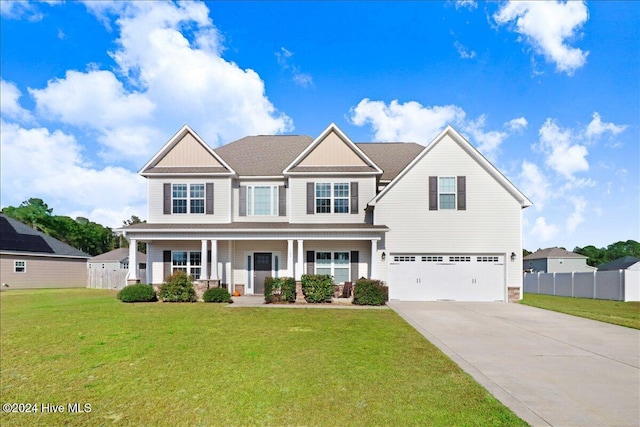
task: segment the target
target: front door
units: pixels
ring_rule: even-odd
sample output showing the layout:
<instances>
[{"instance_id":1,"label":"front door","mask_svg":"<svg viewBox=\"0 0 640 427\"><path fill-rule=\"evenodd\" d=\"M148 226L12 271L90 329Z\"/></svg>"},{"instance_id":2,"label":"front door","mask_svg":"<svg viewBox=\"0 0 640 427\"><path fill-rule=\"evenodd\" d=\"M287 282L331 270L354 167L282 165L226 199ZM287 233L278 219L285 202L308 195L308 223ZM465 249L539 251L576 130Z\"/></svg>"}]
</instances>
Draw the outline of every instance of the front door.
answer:
<instances>
[{"instance_id":1,"label":"front door","mask_svg":"<svg viewBox=\"0 0 640 427\"><path fill-rule=\"evenodd\" d=\"M272 253L254 253L254 294L264 294L264 283L266 278L272 275Z\"/></svg>"}]
</instances>

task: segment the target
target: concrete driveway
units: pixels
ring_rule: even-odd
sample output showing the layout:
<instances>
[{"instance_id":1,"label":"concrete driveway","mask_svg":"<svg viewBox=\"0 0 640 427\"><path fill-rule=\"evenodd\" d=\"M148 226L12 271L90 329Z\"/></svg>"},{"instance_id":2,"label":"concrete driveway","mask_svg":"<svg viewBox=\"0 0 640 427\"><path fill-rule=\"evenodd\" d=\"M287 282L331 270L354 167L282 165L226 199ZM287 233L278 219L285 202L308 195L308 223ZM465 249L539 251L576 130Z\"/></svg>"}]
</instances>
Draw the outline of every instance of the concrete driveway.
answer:
<instances>
[{"instance_id":1,"label":"concrete driveway","mask_svg":"<svg viewBox=\"0 0 640 427\"><path fill-rule=\"evenodd\" d=\"M640 331L517 304L492 303L436 302L392 302L387 304L454 361L499 400L525 421L534 426L569 426L592 427L615 426L640 426Z\"/></svg>"}]
</instances>

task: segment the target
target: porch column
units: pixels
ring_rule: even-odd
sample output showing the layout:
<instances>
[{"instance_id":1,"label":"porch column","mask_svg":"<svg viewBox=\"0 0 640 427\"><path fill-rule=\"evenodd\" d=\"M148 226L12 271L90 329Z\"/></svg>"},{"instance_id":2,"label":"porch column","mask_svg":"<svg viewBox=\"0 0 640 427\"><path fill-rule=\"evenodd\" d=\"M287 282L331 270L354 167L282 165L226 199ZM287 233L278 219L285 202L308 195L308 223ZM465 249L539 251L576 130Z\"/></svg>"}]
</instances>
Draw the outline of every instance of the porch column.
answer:
<instances>
[{"instance_id":1,"label":"porch column","mask_svg":"<svg viewBox=\"0 0 640 427\"><path fill-rule=\"evenodd\" d=\"M137 281L138 277L137 276L137 266L138 262L137 259L137 239L131 239L129 249L129 264L128 281L132 282Z\"/></svg>"},{"instance_id":2,"label":"porch column","mask_svg":"<svg viewBox=\"0 0 640 427\"><path fill-rule=\"evenodd\" d=\"M377 277L377 252L378 240L372 238L371 243L371 254L370 275L370 279L376 279Z\"/></svg>"},{"instance_id":3,"label":"porch column","mask_svg":"<svg viewBox=\"0 0 640 427\"><path fill-rule=\"evenodd\" d=\"M304 259L303 240L297 240L298 251L297 260L297 264L295 272L295 279L296 281L300 281L303 273L304 261Z\"/></svg>"},{"instance_id":4,"label":"porch column","mask_svg":"<svg viewBox=\"0 0 640 427\"><path fill-rule=\"evenodd\" d=\"M294 277L293 258L293 241L294 240L291 239L287 240L287 276L290 277Z\"/></svg>"},{"instance_id":5,"label":"porch column","mask_svg":"<svg viewBox=\"0 0 640 427\"><path fill-rule=\"evenodd\" d=\"M206 239L202 239L201 242L201 273L199 279L202 280L207 280L208 278L207 263L207 254L208 242Z\"/></svg>"},{"instance_id":6,"label":"porch column","mask_svg":"<svg viewBox=\"0 0 640 427\"><path fill-rule=\"evenodd\" d=\"M218 269L218 243L216 239L211 239L211 269L210 280L219 280Z\"/></svg>"},{"instance_id":7,"label":"porch column","mask_svg":"<svg viewBox=\"0 0 640 427\"><path fill-rule=\"evenodd\" d=\"M234 284L233 265L233 253L234 249L232 240L228 240L227 257L228 261L227 266L227 279L228 285L227 283L228 288L227 290L232 294L235 290Z\"/></svg>"}]
</instances>

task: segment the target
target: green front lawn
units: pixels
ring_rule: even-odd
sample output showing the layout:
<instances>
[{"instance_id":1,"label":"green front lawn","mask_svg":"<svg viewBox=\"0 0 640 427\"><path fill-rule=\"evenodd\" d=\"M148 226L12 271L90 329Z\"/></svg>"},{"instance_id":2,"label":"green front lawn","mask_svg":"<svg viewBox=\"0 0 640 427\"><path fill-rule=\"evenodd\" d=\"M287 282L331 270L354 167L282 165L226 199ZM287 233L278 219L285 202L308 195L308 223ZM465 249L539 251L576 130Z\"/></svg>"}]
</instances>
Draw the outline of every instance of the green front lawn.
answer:
<instances>
[{"instance_id":1,"label":"green front lawn","mask_svg":"<svg viewBox=\"0 0 640 427\"><path fill-rule=\"evenodd\" d=\"M391 310L354 310L259 308L233 308L205 303L181 304L157 303L127 304L117 301L112 291L79 289L71 290L11 291L0 293L1 356L0 365L0 403L10 402L63 405L66 413L0 414L1 426L98 425L341 425L404 425L513 426L526 425ZM69 413L67 403L91 404L91 413Z\"/></svg>"},{"instance_id":2,"label":"green front lawn","mask_svg":"<svg viewBox=\"0 0 640 427\"><path fill-rule=\"evenodd\" d=\"M527 305L560 312L623 326L640 329L640 302L628 302L588 299L525 293L521 303Z\"/></svg>"}]
</instances>

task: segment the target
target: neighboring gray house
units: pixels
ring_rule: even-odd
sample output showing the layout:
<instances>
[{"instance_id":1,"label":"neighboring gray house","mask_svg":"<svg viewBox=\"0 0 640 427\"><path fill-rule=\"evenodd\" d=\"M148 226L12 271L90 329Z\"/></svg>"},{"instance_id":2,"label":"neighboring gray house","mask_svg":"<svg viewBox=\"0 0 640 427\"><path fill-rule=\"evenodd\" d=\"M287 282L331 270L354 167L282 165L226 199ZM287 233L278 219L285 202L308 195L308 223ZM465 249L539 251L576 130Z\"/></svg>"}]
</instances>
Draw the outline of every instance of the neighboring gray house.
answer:
<instances>
[{"instance_id":1,"label":"neighboring gray house","mask_svg":"<svg viewBox=\"0 0 640 427\"><path fill-rule=\"evenodd\" d=\"M189 126L182 127L138 173L147 179L148 221L119 229L130 242L132 260L136 257L136 243L147 243L147 277L139 277L130 264L128 280L159 284L174 271L184 271L202 285L224 283L229 290L247 294L263 294L265 277L294 277L299 282L303 274L330 274L338 284L352 282L363 276L383 280L389 285L389 299L413 301L448 300L473 301L508 301L521 299L522 209L532 205L528 198L450 125L424 147L414 143L354 143L333 123L315 138L297 135L249 136L212 150Z\"/></svg>"},{"instance_id":2,"label":"neighboring gray house","mask_svg":"<svg viewBox=\"0 0 640 427\"><path fill-rule=\"evenodd\" d=\"M556 273L567 272L594 272L596 268L586 265L588 257L556 247L539 250L524 257L524 262L523 267L525 271L530 272Z\"/></svg>"},{"instance_id":3,"label":"neighboring gray house","mask_svg":"<svg viewBox=\"0 0 640 427\"><path fill-rule=\"evenodd\" d=\"M87 282L87 261L91 256L56 239L32 228L14 219L0 213L0 281L4 289L85 287Z\"/></svg>"},{"instance_id":4,"label":"neighboring gray house","mask_svg":"<svg viewBox=\"0 0 640 427\"><path fill-rule=\"evenodd\" d=\"M625 256L615 260L602 264L598 266L598 271L607 271L630 270L640 270L640 259L630 256Z\"/></svg>"},{"instance_id":5,"label":"neighboring gray house","mask_svg":"<svg viewBox=\"0 0 640 427\"><path fill-rule=\"evenodd\" d=\"M90 259L88 263L88 268L93 269L118 270L125 269L129 269L129 248L120 248L98 255ZM137 251L137 257L138 269L142 270L146 269L146 254Z\"/></svg>"}]
</instances>

